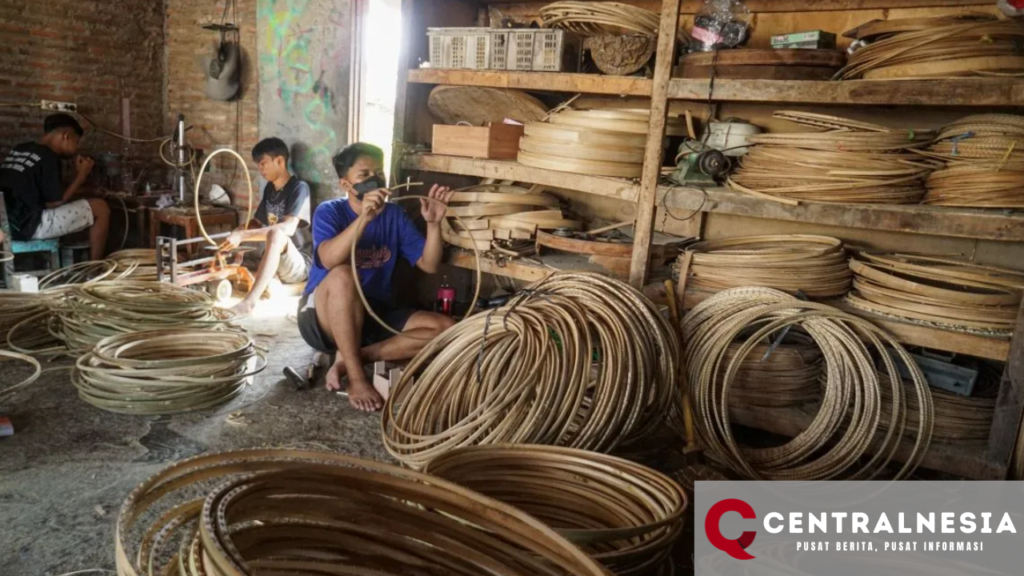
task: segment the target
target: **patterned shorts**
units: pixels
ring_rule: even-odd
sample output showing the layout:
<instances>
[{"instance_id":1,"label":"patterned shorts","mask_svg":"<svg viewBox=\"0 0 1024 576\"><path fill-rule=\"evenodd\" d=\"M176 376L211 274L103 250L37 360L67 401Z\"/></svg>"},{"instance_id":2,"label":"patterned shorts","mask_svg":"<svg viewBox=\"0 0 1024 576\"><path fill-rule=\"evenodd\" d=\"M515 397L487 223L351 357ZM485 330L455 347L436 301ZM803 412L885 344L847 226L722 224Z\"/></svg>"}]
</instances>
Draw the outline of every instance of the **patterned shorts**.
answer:
<instances>
[{"instance_id":1,"label":"patterned shorts","mask_svg":"<svg viewBox=\"0 0 1024 576\"><path fill-rule=\"evenodd\" d=\"M59 238L69 234L83 230L93 225L94 221L94 216L88 200L82 199L64 204L56 208L43 210L40 222L31 239L37 240Z\"/></svg>"}]
</instances>

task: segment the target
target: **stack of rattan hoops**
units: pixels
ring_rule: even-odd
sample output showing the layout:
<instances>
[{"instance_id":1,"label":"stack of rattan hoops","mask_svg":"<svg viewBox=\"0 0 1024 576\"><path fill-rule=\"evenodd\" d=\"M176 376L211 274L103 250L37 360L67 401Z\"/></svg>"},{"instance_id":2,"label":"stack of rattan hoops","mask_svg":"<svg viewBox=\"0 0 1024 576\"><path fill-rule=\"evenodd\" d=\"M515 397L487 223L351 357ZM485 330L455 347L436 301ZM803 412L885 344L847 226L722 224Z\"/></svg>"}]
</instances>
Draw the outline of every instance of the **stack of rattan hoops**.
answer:
<instances>
[{"instance_id":1,"label":"stack of rattan hoops","mask_svg":"<svg viewBox=\"0 0 1024 576\"><path fill-rule=\"evenodd\" d=\"M859 479L890 475L889 466L901 445L906 449L904 463L893 476L898 479L906 478L918 465L929 447L933 424L933 404L927 381L911 357L892 337L865 320L822 304L802 301L777 290L761 288L735 288L721 292L696 306L683 320L684 359L699 441L714 457L745 478L782 480ZM789 326L808 335L821 351L825 373L821 407L807 428L781 446L766 448L739 447L731 429L728 399L737 374L748 356L767 339L774 338ZM916 429L908 429L908 390L904 386L890 351L894 351L911 373L912 391L916 398ZM871 348L879 352L888 380L880 379L870 352ZM885 388L890 394L892 413L884 422L880 416ZM863 340L868 346L852 345ZM739 349L729 347L740 342Z\"/></svg>"},{"instance_id":2,"label":"stack of rattan hoops","mask_svg":"<svg viewBox=\"0 0 1024 576\"><path fill-rule=\"evenodd\" d=\"M333 453L286 450L249 450L201 456L174 464L137 487L121 507L115 537L116 563L119 576L178 573L182 576L236 576L247 574L444 574L455 576L490 574L564 576L608 576L600 566L563 537L523 511L441 479L386 464Z\"/></svg>"},{"instance_id":3,"label":"stack of rattan hoops","mask_svg":"<svg viewBox=\"0 0 1024 576\"><path fill-rule=\"evenodd\" d=\"M760 286L779 289L794 294L801 291L810 298L825 298L841 296L848 292L852 283L852 275L847 264L847 257L841 241L835 238L809 235L774 235L743 237L701 242L691 245L679 260L690 259L689 269L679 273L688 273L686 287L712 292L740 286Z\"/></svg>"},{"instance_id":4,"label":"stack of rattan hoops","mask_svg":"<svg viewBox=\"0 0 1024 576\"><path fill-rule=\"evenodd\" d=\"M538 230L549 230L564 228L579 230L583 223L565 217L559 207L558 199L541 191L538 187L527 188L504 184L481 184L456 191L451 198L447 213L449 217L443 231L445 242L466 249L490 250L493 240L533 240Z\"/></svg>"},{"instance_id":5,"label":"stack of rattan hoops","mask_svg":"<svg viewBox=\"0 0 1024 576\"><path fill-rule=\"evenodd\" d=\"M660 16L654 12L623 3L607 2L559 1L547 5L539 10L545 27L562 28L585 36L620 33L624 31L633 32L657 37L660 23Z\"/></svg>"},{"instance_id":6,"label":"stack of rattan hoops","mask_svg":"<svg viewBox=\"0 0 1024 576\"><path fill-rule=\"evenodd\" d=\"M946 78L950 77L1019 75L1024 72L1024 56L1020 56L1019 45L1024 38L1024 26L1017 20L1000 20L989 14L874 21L859 27L853 32L858 40L868 40L872 43L855 51L849 56L847 66L836 75L844 79Z\"/></svg>"},{"instance_id":7,"label":"stack of rattan hoops","mask_svg":"<svg viewBox=\"0 0 1024 576\"><path fill-rule=\"evenodd\" d=\"M851 260L850 266L855 274L854 291L846 297L849 304L866 311L921 322L937 324L956 329L1007 333L1013 328L1024 290L1024 272L1016 271L945 258L908 255L888 255L864 253L857 259Z\"/></svg>"},{"instance_id":8,"label":"stack of rattan hoops","mask_svg":"<svg viewBox=\"0 0 1024 576\"><path fill-rule=\"evenodd\" d=\"M825 129L814 132L760 134L746 137L749 143L754 144L740 162L740 166L727 182L737 190L795 205L802 201L845 203L873 203L896 204L918 203L925 193L924 181L932 170L941 166L941 162L915 154L914 150L928 146L934 133L923 130L895 129L848 119L803 112L779 111L773 117L789 120L801 125Z\"/></svg>"},{"instance_id":9,"label":"stack of rattan hoops","mask_svg":"<svg viewBox=\"0 0 1024 576\"><path fill-rule=\"evenodd\" d=\"M547 122L526 123L524 136L521 140L518 161L524 165L573 173L630 178L637 178L641 176L650 116L649 110L575 110L567 109L552 114ZM685 120L677 117L669 117L666 129L667 135L682 136L686 134Z\"/></svg>"},{"instance_id":10,"label":"stack of rattan hoops","mask_svg":"<svg viewBox=\"0 0 1024 576\"><path fill-rule=\"evenodd\" d=\"M755 345L740 362L732 383L729 400L731 406L781 407L796 406L814 402L820 399L819 384L823 361L822 353L808 335L797 332L790 332L777 344L771 342ZM730 364L742 348L742 343L734 342L728 347L723 363Z\"/></svg>"},{"instance_id":11,"label":"stack of rattan hoops","mask_svg":"<svg viewBox=\"0 0 1024 576\"><path fill-rule=\"evenodd\" d=\"M520 293L505 306L466 319L433 340L410 362L388 399L381 419L385 446L391 454L411 468L423 468L432 458L457 447L479 444L524 443L564 446L604 452L645 439L673 413L680 392L675 388L679 344L674 329L649 300L627 284L599 274L558 273Z\"/></svg>"},{"instance_id":12,"label":"stack of rattan hoops","mask_svg":"<svg viewBox=\"0 0 1024 576\"><path fill-rule=\"evenodd\" d=\"M1024 208L1024 116L1001 114L986 114L965 117L942 128L934 144L924 154L945 163L945 167L932 172L926 183L928 190L923 203L944 206L1011 208Z\"/></svg>"},{"instance_id":13,"label":"stack of rattan hoops","mask_svg":"<svg viewBox=\"0 0 1024 576\"><path fill-rule=\"evenodd\" d=\"M996 400L994 386L979 395L977 386L970 398L935 388L931 388L934 410L934 423L932 435L933 442L952 443L966 443L984 441L988 439L991 430ZM908 430L912 432L917 431L917 397L908 393L907 422ZM883 422L889 419L892 413L893 400L888 388L883 391L882 414ZM880 375L884 384L886 376Z\"/></svg>"},{"instance_id":14,"label":"stack of rattan hoops","mask_svg":"<svg viewBox=\"0 0 1024 576\"><path fill-rule=\"evenodd\" d=\"M441 455L430 462L425 472L453 482L516 507L544 522L617 575L643 575L663 573L670 574L669 554L682 529L687 499L681 488L667 476L624 459L575 449L530 445L499 445L460 448Z\"/></svg>"}]
</instances>

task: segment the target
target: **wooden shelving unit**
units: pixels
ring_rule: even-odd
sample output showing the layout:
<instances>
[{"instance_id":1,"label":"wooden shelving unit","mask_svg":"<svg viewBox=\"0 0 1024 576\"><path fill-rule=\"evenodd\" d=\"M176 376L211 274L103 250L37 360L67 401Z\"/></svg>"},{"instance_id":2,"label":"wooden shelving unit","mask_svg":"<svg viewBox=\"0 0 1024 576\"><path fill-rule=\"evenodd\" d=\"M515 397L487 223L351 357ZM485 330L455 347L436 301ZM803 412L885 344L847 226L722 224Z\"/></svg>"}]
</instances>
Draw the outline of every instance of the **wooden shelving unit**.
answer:
<instances>
[{"instance_id":1,"label":"wooden shelving unit","mask_svg":"<svg viewBox=\"0 0 1024 576\"><path fill-rule=\"evenodd\" d=\"M958 243L964 253L962 238L973 241L973 250L981 251L1008 243L1024 243L1024 212L961 209L921 206L804 204L790 206L727 189L658 186L665 110L671 100L721 104L730 110L769 110L786 105L827 106L840 115L855 108L860 115L893 117L895 106L915 106L927 118L940 118L958 108L962 115L1024 106L1024 78L963 78L951 80L820 81L669 78L665 63L673 64L674 47L666 34L659 39L654 79L587 74L430 69L419 66L426 59L426 28L430 26L472 26L487 21L489 8L497 3L499 12L533 13L540 0L513 2L500 0L403 0L404 22L411 23L412 42L406 42L396 115L395 141L416 144L429 138L426 99L433 85L455 85L489 87L568 95L577 94L649 98L652 112L644 174L639 181L567 173L527 167L511 161L480 160L428 154L408 154L396 149L402 170L534 183L593 194L595 205L609 206L603 198L635 203L636 234L630 280L658 302L666 296L659 275L668 274L666 269L650 269L648 259L655 211L703 212L705 225L717 221L744 227L756 219L788 222L805 227L826 226L840 229L918 235L909 242ZM1015 340L941 329L863 313L839 301L831 303L868 319L892 333L903 343L1007 362L989 439L976 445L932 445L923 466L972 478L1002 479L1009 468L1024 408L1024 309L1019 316ZM757 22L761 33L776 33L770 28L824 28L825 15L843 11L838 20L853 27L865 19L917 17L936 11L956 11L969 4L991 10L991 0L832 0L812 4L795 0L745 0L751 12L767 14ZM483 260L483 272L529 282L541 280L556 269L586 270L595 268L585 256L547 255L532 261ZM792 437L813 418L813 406L796 409L734 411L735 422ZM677 29L680 13L691 14L701 6L700 0L664 0L661 4L661 29ZM475 269L473 253L453 248L446 259L452 266ZM656 11L658 3L626 0ZM820 12L801 20L798 16L807 11ZM695 296L687 291L687 305Z\"/></svg>"},{"instance_id":2,"label":"wooden shelving unit","mask_svg":"<svg viewBox=\"0 0 1024 576\"><path fill-rule=\"evenodd\" d=\"M836 105L1014 107L1024 105L1024 82L1016 79L970 78L955 80L814 81L715 79L713 83L709 80L675 78L668 83L668 98L674 100L691 100L719 102L745 102ZM631 77L612 77L589 74L426 69L409 70L408 82L417 84L478 86L552 92L581 93L626 96L650 96L653 84L650 79Z\"/></svg>"},{"instance_id":3,"label":"wooden shelving unit","mask_svg":"<svg viewBox=\"0 0 1024 576\"><path fill-rule=\"evenodd\" d=\"M912 205L844 205L805 202L795 207L720 187L708 188L705 193L698 188L675 187L659 187L658 204L684 212L693 210L770 219L895 232L1002 241L1024 242L1024 212L1012 213L1001 211L950 208ZM513 161L486 160L428 154L405 156L401 166L407 170L446 173L485 178L505 179L535 183L629 201L636 201L640 185L630 180L585 175L528 167Z\"/></svg>"}]
</instances>

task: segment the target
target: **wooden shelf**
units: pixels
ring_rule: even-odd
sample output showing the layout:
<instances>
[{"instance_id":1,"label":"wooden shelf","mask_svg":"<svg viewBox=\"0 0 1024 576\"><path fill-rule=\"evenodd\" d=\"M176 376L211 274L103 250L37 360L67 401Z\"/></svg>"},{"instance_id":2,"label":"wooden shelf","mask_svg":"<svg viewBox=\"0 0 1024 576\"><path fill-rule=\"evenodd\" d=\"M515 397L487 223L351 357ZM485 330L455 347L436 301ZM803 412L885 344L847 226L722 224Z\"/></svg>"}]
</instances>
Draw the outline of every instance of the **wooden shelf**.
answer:
<instances>
[{"instance_id":1,"label":"wooden shelf","mask_svg":"<svg viewBox=\"0 0 1024 576\"><path fill-rule=\"evenodd\" d=\"M977 480L1005 480L1007 468L1004 464L991 461L986 455L986 444L982 442L959 444L941 444L932 442L922 462L920 467ZM738 408L730 407L730 422L788 437L793 437L808 427L817 411L816 404L803 407L780 408L750 407ZM909 454L911 446L905 445L897 450L894 459L903 463Z\"/></svg>"},{"instance_id":2,"label":"wooden shelf","mask_svg":"<svg viewBox=\"0 0 1024 576\"><path fill-rule=\"evenodd\" d=\"M653 84L652 80L638 77L608 76L593 74L534 72L513 72L490 70L437 69L424 68L410 70L408 74L408 82L425 84L458 85L542 91L637 96L650 96Z\"/></svg>"},{"instance_id":3,"label":"wooden shelf","mask_svg":"<svg viewBox=\"0 0 1024 576\"><path fill-rule=\"evenodd\" d=\"M530 167L511 161L486 160L461 157L429 154L403 157L402 167L407 170L416 170L454 174L540 184L553 187L583 191L598 195L632 202L636 201L639 187L634 181L624 179L585 175Z\"/></svg>"},{"instance_id":4,"label":"wooden shelf","mask_svg":"<svg viewBox=\"0 0 1024 576\"><path fill-rule=\"evenodd\" d=\"M882 80L822 81L715 79L713 83L709 80L676 78L670 81L668 95L669 99L708 101L717 102L745 102L883 106L906 105L935 106L1011 107L1024 105L1024 79L974 78L923 80ZM600 75L594 74L460 70L426 68L410 70L408 76L409 83L478 86L539 91L635 96L650 96L653 84L651 79Z\"/></svg>"},{"instance_id":5,"label":"wooden shelf","mask_svg":"<svg viewBox=\"0 0 1024 576\"><path fill-rule=\"evenodd\" d=\"M999 361L1007 361L1010 349L1010 340L1006 338L992 337L977 334L937 328L932 326L908 322L865 312L849 305L842 299L823 302L869 321L890 333L900 342L907 345L918 346ZM707 298L711 297L714 293L687 288L683 304L684 310L689 310Z\"/></svg>"},{"instance_id":6,"label":"wooden shelf","mask_svg":"<svg viewBox=\"0 0 1024 576\"><path fill-rule=\"evenodd\" d=\"M707 189L707 196L698 188L659 187L659 205L685 212L699 209L706 212L852 228L976 239L1019 242L1024 241L1024 212L949 208L918 205L851 205L808 203L792 206L719 187ZM404 169L527 182L580 191L627 201L636 201L639 185L629 180L585 175L528 167L512 161L500 161L425 154L404 157L403 162Z\"/></svg>"},{"instance_id":7,"label":"wooden shelf","mask_svg":"<svg viewBox=\"0 0 1024 576\"><path fill-rule=\"evenodd\" d=\"M748 102L891 106L896 105L1014 107L1024 105L1024 81L1016 79L963 78L952 80L890 80L814 81L715 79L710 100L714 102ZM709 101L710 80L702 79L672 79L669 88L669 99Z\"/></svg>"}]
</instances>

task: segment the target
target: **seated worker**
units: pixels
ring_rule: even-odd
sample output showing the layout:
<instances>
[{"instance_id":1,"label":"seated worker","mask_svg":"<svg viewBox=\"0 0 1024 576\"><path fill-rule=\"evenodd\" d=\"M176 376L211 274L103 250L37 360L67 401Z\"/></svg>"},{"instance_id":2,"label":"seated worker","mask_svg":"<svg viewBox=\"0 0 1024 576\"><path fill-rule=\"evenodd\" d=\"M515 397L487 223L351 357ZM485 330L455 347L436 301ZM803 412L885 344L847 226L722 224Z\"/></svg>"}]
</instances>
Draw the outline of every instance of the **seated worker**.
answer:
<instances>
[{"instance_id":1,"label":"seated worker","mask_svg":"<svg viewBox=\"0 0 1024 576\"><path fill-rule=\"evenodd\" d=\"M44 119L44 135L36 142L29 142L17 145L0 164L0 188L3 192L8 212L12 238L20 241L54 239L89 228L90 257L93 261L104 258L110 218L110 208L101 198L79 198L84 184L94 165L93 159L77 155L79 141L84 132L79 123L68 114L53 114ZM75 176L68 186L63 185L62 158L74 159Z\"/></svg>"},{"instance_id":2,"label":"seated worker","mask_svg":"<svg viewBox=\"0 0 1024 576\"><path fill-rule=\"evenodd\" d=\"M252 291L231 310L242 316L249 314L275 275L285 284L303 283L309 276L312 248L309 229L310 219L310 190L308 184L290 173L288 168L289 152L287 145L280 138L268 138L259 142L251 151L260 174L267 182L261 201L248 228L235 230L222 244L222 248L231 249L244 242L262 242L262 246L255 254L259 262Z\"/></svg>"},{"instance_id":3,"label":"seated worker","mask_svg":"<svg viewBox=\"0 0 1024 576\"><path fill-rule=\"evenodd\" d=\"M446 187L433 186L428 195L442 203L421 200L421 213L426 223L426 239L401 208L386 201L389 194L383 175L383 152L377 147L363 143L356 143L346 147L332 159L342 188L349 196L322 203L316 211L313 219L314 261L307 288L299 304L298 325L304 341L321 352L338 351L337 356L327 375L326 384L329 390L339 390L341 378L347 374L349 402L353 407L365 411L376 411L383 407L383 400L371 385L363 370L363 363L408 359L455 322L445 315L395 306L391 294L392 275L399 256L428 274L436 273L442 258L441 222L445 215L445 206L453 193ZM372 309L394 329L412 337L394 336L366 314L355 287L358 280ZM349 260L358 225L368 223L357 244L358 279L354 277Z\"/></svg>"}]
</instances>

